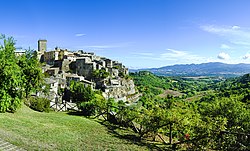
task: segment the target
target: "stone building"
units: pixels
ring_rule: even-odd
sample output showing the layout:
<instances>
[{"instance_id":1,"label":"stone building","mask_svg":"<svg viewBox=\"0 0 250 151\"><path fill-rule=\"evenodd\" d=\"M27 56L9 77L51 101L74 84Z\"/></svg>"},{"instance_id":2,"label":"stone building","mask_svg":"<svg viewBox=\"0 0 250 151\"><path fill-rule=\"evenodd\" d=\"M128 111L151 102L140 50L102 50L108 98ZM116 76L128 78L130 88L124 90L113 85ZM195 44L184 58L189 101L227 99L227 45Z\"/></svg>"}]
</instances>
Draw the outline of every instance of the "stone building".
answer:
<instances>
[{"instance_id":1,"label":"stone building","mask_svg":"<svg viewBox=\"0 0 250 151\"><path fill-rule=\"evenodd\" d=\"M44 52L44 62L46 62L48 64L53 65L55 61L59 59L59 51L60 50L56 49L53 51Z\"/></svg>"},{"instance_id":2,"label":"stone building","mask_svg":"<svg viewBox=\"0 0 250 151\"><path fill-rule=\"evenodd\" d=\"M38 49L37 53L38 61L39 59L42 63L44 60L44 53L46 52L47 48L47 40L38 40Z\"/></svg>"},{"instance_id":3,"label":"stone building","mask_svg":"<svg viewBox=\"0 0 250 151\"><path fill-rule=\"evenodd\" d=\"M81 58L77 58L76 61L76 73L81 76L83 76L87 79L91 80L92 78L92 74L95 69L96 71L96 62L92 62L92 60L88 57L79 57Z\"/></svg>"},{"instance_id":4,"label":"stone building","mask_svg":"<svg viewBox=\"0 0 250 151\"><path fill-rule=\"evenodd\" d=\"M45 72L49 74L47 75L54 76L52 75L57 75L58 74L60 69L55 67L53 68L48 68Z\"/></svg>"},{"instance_id":5,"label":"stone building","mask_svg":"<svg viewBox=\"0 0 250 151\"><path fill-rule=\"evenodd\" d=\"M85 79L83 76L79 76L75 74L69 74L66 76L67 84L68 88L70 86L70 82L73 81L82 82L83 83L85 87L90 86L93 90L95 85L94 83L90 81Z\"/></svg>"},{"instance_id":6,"label":"stone building","mask_svg":"<svg viewBox=\"0 0 250 151\"><path fill-rule=\"evenodd\" d=\"M38 40L38 52L41 52L43 55L44 53L47 49L47 40Z\"/></svg>"},{"instance_id":7,"label":"stone building","mask_svg":"<svg viewBox=\"0 0 250 151\"><path fill-rule=\"evenodd\" d=\"M21 56L25 54L25 50L16 50L15 53L16 56Z\"/></svg>"},{"instance_id":8,"label":"stone building","mask_svg":"<svg viewBox=\"0 0 250 151\"><path fill-rule=\"evenodd\" d=\"M68 89L71 80L83 82L85 86L90 86L94 89L98 89L103 91L103 96L106 98L113 98L117 100L126 100L127 96L131 96L135 93L134 84L132 80L125 79L125 75L128 75L128 69L122 63L103 57L98 56L91 52L84 52L82 49L77 52L71 52L66 49L61 49L57 47L52 51L46 51L47 44L47 40L38 40L38 52L42 59L41 60L47 64L42 70L50 74L52 80L56 80L58 84L58 87ZM93 78L93 71L103 69L110 74L107 78Z\"/></svg>"}]
</instances>

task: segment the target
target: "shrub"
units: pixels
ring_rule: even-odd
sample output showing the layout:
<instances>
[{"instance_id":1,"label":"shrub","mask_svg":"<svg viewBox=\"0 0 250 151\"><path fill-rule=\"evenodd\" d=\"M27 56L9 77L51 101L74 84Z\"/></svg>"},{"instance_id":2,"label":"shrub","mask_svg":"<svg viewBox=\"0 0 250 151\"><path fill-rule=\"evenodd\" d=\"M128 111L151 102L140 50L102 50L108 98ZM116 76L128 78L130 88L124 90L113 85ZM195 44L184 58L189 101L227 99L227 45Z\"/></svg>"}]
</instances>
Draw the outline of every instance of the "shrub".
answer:
<instances>
[{"instance_id":1,"label":"shrub","mask_svg":"<svg viewBox=\"0 0 250 151\"><path fill-rule=\"evenodd\" d=\"M41 112L49 112L50 110L50 100L49 100L46 98L39 98L35 97L31 97L27 100L26 105L28 105L31 109Z\"/></svg>"},{"instance_id":2,"label":"shrub","mask_svg":"<svg viewBox=\"0 0 250 151\"><path fill-rule=\"evenodd\" d=\"M96 104L93 103L95 102L90 102L92 101L88 102L81 102L80 105L77 106L82 110L83 115L88 116L95 115L96 113L96 107L97 109Z\"/></svg>"}]
</instances>

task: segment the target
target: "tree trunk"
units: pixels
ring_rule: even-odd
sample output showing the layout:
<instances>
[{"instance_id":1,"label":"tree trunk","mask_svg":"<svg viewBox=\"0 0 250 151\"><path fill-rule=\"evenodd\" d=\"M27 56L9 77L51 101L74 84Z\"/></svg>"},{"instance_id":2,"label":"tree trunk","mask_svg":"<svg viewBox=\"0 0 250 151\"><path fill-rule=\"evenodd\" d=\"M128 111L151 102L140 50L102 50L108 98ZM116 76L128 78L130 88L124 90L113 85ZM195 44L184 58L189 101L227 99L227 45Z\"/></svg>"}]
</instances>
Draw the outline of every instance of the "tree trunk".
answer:
<instances>
[{"instance_id":1,"label":"tree trunk","mask_svg":"<svg viewBox=\"0 0 250 151\"><path fill-rule=\"evenodd\" d=\"M172 123L170 123L170 132L169 136L170 134L169 139L169 143L172 144Z\"/></svg>"}]
</instances>

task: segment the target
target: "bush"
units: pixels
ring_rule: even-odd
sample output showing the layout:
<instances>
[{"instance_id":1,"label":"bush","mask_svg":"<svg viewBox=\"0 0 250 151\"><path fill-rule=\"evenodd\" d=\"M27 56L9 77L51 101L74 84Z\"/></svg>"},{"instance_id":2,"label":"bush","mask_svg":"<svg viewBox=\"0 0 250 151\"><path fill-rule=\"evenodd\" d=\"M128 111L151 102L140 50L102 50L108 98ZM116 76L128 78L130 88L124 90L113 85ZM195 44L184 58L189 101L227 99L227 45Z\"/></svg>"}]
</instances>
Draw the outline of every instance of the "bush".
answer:
<instances>
[{"instance_id":1,"label":"bush","mask_svg":"<svg viewBox=\"0 0 250 151\"><path fill-rule=\"evenodd\" d=\"M91 102L81 102L79 106L78 104L79 109L81 109L83 114L83 115L88 116L95 115L96 113L96 108L97 108L95 103L94 105L94 103L90 101Z\"/></svg>"},{"instance_id":2,"label":"bush","mask_svg":"<svg viewBox=\"0 0 250 151\"><path fill-rule=\"evenodd\" d=\"M41 112L49 112L50 110L50 100L49 100L45 98L30 97L26 102L26 106L27 104L31 109Z\"/></svg>"}]
</instances>

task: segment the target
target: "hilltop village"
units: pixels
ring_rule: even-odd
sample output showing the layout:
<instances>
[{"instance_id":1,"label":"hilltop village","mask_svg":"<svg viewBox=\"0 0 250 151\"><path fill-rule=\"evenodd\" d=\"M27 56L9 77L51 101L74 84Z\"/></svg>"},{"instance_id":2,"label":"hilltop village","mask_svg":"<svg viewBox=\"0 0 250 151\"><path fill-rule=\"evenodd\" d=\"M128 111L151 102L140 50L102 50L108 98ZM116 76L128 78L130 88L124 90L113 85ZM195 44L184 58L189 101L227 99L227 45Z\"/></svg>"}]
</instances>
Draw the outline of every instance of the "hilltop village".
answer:
<instances>
[{"instance_id":1,"label":"hilltop village","mask_svg":"<svg viewBox=\"0 0 250 151\"><path fill-rule=\"evenodd\" d=\"M47 75L45 79L46 83L50 85L50 94L49 99L53 101L57 99L71 102L68 91L70 84L71 80L83 82L85 86L89 86L93 89L101 90L103 95L106 99L110 98L114 98L116 101L121 100L127 103L137 99L139 95L136 93L133 80L128 78L128 69L123 64L113 60L103 57L98 56L93 53L85 52L82 49L76 52L72 52L66 49L62 49L57 47L53 50L47 52L47 40L38 40L38 48L37 55L40 62L44 63L42 68L43 72ZM63 89L64 90L63 94L58 92Z\"/></svg>"}]
</instances>

